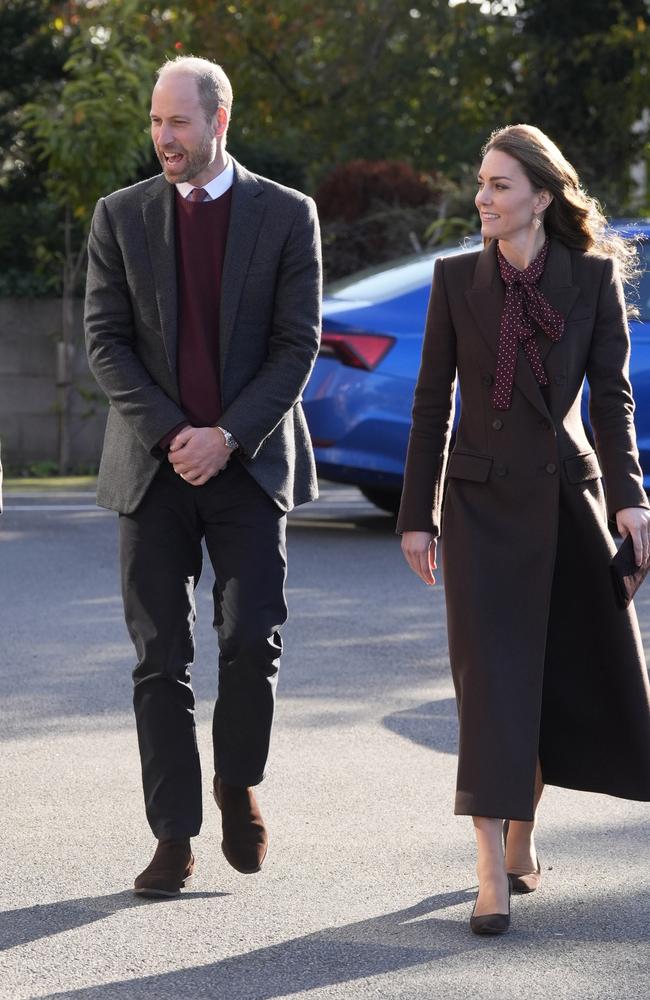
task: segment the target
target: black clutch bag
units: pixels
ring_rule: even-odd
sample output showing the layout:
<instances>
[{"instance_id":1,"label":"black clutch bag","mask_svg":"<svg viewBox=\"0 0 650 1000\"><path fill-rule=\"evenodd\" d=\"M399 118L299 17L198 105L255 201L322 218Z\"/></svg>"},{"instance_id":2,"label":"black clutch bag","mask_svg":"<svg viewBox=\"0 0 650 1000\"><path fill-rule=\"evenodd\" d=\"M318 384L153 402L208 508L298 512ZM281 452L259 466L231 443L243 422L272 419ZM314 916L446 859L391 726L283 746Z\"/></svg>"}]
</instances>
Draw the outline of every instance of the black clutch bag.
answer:
<instances>
[{"instance_id":1,"label":"black clutch bag","mask_svg":"<svg viewBox=\"0 0 650 1000\"><path fill-rule=\"evenodd\" d=\"M645 578L650 568L650 564L638 567L635 560L632 536L628 535L620 546L610 565L614 587L618 604L622 608L627 608L635 594Z\"/></svg>"}]
</instances>

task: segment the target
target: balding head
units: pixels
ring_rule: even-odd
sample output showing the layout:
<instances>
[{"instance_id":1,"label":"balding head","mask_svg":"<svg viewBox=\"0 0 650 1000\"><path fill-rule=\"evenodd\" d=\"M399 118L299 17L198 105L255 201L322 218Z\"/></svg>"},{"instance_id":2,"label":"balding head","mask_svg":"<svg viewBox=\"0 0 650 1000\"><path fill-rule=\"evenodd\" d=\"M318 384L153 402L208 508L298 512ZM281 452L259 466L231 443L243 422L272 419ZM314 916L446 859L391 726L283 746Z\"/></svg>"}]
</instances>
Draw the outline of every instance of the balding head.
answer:
<instances>
[{"instance_id":1,"label":"balding head","mask_svg":"<svg viewBox=\"0 0 650 1000\"><path fill-rule=\"evenodd\" d=\"M157 76L159 81L167 80L171 74L178 74L191 77L195 80L200 104L207 121L210 122L220 106L225 108L229 120L231 112L233 97L232 87L228 78L221 66L206 59L190 56L180 56L164 63L157 71Z\"/></svg>"}]
</instances>

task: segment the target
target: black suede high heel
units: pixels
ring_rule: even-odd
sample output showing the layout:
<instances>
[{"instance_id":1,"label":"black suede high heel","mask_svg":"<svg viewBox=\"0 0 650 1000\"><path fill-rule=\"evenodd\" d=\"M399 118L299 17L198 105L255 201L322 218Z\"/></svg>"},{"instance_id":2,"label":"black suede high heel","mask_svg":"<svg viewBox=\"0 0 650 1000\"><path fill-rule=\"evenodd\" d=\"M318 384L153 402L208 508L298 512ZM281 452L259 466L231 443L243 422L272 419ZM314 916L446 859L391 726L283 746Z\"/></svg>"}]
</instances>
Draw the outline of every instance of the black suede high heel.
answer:
<instances>
[{"instance_id":1,"label":"black suede high heel","mask_svg":"<svg viewBox=\"0 0 650 1000\"><path fill-rule=\"evenodd\" d=\"M479 935L497 935L505 933L509 929L510 923L510 905L511 887L509 879L508 884L508 910L507 914L498 913L475 916L474 912L478 898L478 892L470 918L470 928L473 933Z\"/></svg>"},{"instance_id":2,"label":"black suede high heel","mask_svg":"<svg viewBox=\"0 0 650 1000\"><path fill-rule=\"evenodd\" d=\"M541 881L541 865L538 853L536 869L532 872L521 875L511 872L507 872L512 892L520 894L527 894L535 891L540 887ZM505 820L503 833L504 843L504 854L506 849L509 824L509 820Z\"/></svg>"}]
</instances>

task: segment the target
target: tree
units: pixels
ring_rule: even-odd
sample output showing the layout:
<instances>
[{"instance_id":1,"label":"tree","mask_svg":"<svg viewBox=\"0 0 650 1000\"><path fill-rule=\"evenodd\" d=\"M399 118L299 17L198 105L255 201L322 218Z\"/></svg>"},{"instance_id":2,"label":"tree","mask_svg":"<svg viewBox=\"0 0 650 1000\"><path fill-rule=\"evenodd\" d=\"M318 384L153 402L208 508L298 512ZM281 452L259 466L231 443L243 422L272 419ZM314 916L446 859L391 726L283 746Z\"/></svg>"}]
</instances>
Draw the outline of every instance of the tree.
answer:
<instances>
[{"instance_id":1,"label":"tree","mask_svg":"<svg viewBox=\"0 0 650 1000\"><path fill-rule=\"evenodd\" d=\"M234 82L235 100L231 144L236 153L238 142L271 144L296 161L307 164L307 185L313 190L323 175L338 163L361 158L372 160L405 160L422 170L440 169L459 177L469 163L475 163L486 132L501 122L501 108L511 100L514 61L512 20L495 14L485 14L473 4L451 8L447 0L428 0L418 5L416 0L287 0L270 5L261 0L187 0L193 15L192 29L184 40L186 50L221 61Z\"/></svg>"},{"instance_id":2,"label":"tree","mask_svg":"<svg viewBox=\"0 0 650 1000\"><path fill-rule=\"evenodd\" d=\"M71 24L67 34L53 30L53 22L67 5L51 3L46 0L6 0L0 7L0 36L3 41L3 59L0 65L0 160L2 167L0 180L0 294L29 293L48 285L38 275L40 259L48 253L51 231L56 225L56 217L44 187L42 170L37 160L33 138L25 128L24 105L35 99L45 100L45 94L54 95L60 87L71 41L76 29Z\"/></svg>"},{"instance_id":3,"label":"tree","mask_svg":"<svg viewBox=\"0 0 650 1000\"><path fill-rule=\"evenodd\" d=\"M521 47L514 112L519 119L538 125L553 138L576 167L592 193L604 201L611 214L645 207L634 203L631 167L648 155L648 141L650 137L650 0L590 0L589 5L571 4L563 0L523 0L523 10L517 21Z\"/></svg>"},{"instance_id":4,"label":"tree","mask_svg":"<svg viewBox=\"0 0 650 1000\"><path fill-rule=\"evenodd\" d=\"M69 419L75 346L73 335L73 302L85 259L86 237L93 208L98 198L132 180L151 147L146 123L155 67L161 62L160 44L170 40L174 19L157 16L153 7L131 0L111 0L81 16L75 13L79 31L71 44L71 54L64 67L64 83L54 100L47 93L42 101L34 101L24 109L26 125L32 131L39 154L47 169L46 189L62 216L62 244L60 254L62 273L62 335L57 347L57 384L59 391L59 473L67 472L70 458ZM56 31L65 32L68 26L62 17L53 23Z\"/></svg>"}]
</instances>

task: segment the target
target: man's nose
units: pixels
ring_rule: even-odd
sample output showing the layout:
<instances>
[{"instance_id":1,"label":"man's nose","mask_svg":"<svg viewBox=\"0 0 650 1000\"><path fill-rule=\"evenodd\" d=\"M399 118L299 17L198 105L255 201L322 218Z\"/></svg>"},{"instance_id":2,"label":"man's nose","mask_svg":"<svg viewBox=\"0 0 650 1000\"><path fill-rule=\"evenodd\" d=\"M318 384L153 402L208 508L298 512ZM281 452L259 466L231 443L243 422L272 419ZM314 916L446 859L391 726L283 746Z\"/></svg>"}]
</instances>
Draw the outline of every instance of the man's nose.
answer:
<instances>
[{"instance_id":1,"label":"man's nose","mask_svg":"<svg viewBox=\"0 0 650 1000\"><path fill-rule=\"evenodd\" d=\"M161 146L166 146L173 142L174 138L173 130L170 125L163 123L160 126L158 133L158 144Z\"/></svg>"}]
</instances>

